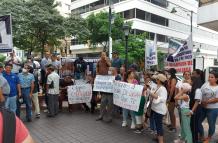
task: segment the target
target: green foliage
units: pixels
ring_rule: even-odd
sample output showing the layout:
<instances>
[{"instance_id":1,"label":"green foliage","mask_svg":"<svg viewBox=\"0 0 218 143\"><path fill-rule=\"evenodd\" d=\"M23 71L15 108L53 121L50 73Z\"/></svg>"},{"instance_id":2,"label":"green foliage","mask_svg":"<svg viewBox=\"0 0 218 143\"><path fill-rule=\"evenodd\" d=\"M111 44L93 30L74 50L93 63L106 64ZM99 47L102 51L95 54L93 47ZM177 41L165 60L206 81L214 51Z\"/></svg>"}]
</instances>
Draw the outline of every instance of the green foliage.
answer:
<instances>
[{"instance_id":1,"label":"green foliage","mask_svg":"<svg viewBox=\"0 0 218 143\"><path fill-rule=\"evenodd\" d=\"M165 66L164 62L167 55L167 53L164 53L160 51L159 50L157 54L158 56L158 70L164 70L164 66Z\"/></svg>"},{"instance_id":2,"label":"green foliage","mask_svg":"<svg viewBox=\"0 0 218 143\"><path fill-rule=\"evenodd\" d=\"M0 55L0 62L4 63L2 62L4 62L6 58L7 57L1 54Z\"/></svg>"},{"instance_id":3,"label":"green foliage","mask_svg":"<svg viewBox=\"0 0 218 143\"><path fill-rule=\"evenodd\" d=\"M101 13L94 14L94 13L90 15L86 18L87 26L88 26L88 30L90 33L82 37L85 41L91 40L90 41L90 43L92 47L96 47L97 45L101 45L104 49L105 51L108 46L109 32L109 19L108 21L109 14L105 12L99 12ZM124 23L124 19L119 15L115 15L114 13L115 17L114 22L112 25L112 39L121 39L123 36L123 32L122 27Z\"/></svg>"},{"instance_id":4,"label":"green foliage","mask_svg":"<svg viewBox=\"0 0 218 143\"><path fill-rule=\"evenodd\" d=\"M61 45L60 39L64 39L66 36L70 36L73 33L80 36L79 30L84 29L85 24L80 24L85 23L84 20L80 20L83 18L70 16L69 18L65 18L60 15L56 8L58 5L58 3L54 3L54 0L0 0L0 6L1 4L0 11L1 15L3 15L11 13L12 17L12 21L13 37L14 46L18 47L20 49L31 52L32 51L39 51L43 53L46 45L48 45L52 47ZM79 31L75 31L75 27L77 30Z\"/></svg>"},{"instance_id":5,"label":"green foliage","mask_svg":"<svg viewBox=\"0 0 218 143\"><path fill-rule=\"evenodd\" d=\"M144 41L146 37L146 33L139 35L130 34L128 40L128 60L129 64L133 63L137 63L142 69L144 65L145 49L145 45ZM117 40L113 42L113 50L117 50L120 54L120 57L124 59L125 59L125 40Z\"/></svg>"}]
</instances>

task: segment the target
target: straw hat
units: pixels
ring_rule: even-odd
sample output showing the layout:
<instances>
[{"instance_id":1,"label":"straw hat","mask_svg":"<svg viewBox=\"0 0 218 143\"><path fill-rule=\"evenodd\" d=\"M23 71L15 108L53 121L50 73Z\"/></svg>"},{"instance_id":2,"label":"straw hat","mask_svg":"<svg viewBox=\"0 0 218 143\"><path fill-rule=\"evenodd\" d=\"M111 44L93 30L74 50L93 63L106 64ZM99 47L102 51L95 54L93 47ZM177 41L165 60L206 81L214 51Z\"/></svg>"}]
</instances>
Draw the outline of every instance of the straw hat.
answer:
<instances>
[{"instance_id":1,"label":"straw hat","mask_svg":"<svg viewBox=\"0 0 218 143\"><path fill-rule=\"evenodd\" d=\"M167 79L165 75L161 74L157 74L155 77L155 79L157 79L161 81L162 82L168 81L167 80Z\"/></svg>"}]
</instances>

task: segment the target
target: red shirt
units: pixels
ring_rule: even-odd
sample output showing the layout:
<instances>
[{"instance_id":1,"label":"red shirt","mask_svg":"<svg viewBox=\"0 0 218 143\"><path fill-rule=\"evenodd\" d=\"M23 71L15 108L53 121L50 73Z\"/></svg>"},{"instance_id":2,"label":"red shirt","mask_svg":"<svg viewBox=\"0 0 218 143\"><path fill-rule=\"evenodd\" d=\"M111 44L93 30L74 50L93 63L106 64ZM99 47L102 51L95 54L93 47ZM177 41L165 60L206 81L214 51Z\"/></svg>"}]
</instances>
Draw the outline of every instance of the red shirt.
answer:
<instances>
[{"instance_id":1,"label":"red shirt","mask_svg":"<svg viewBox=\"0 0 218 143\"><path fill-rule=\"evenodd\" d=\"M29 134L27 129L19 118L16 117L16 132L15 143L21 143L26 139ZM2 139L3 131L3 120L1 112L0 114L0 143L2 143L3 137Z\"/></svg>"}]
</instances>

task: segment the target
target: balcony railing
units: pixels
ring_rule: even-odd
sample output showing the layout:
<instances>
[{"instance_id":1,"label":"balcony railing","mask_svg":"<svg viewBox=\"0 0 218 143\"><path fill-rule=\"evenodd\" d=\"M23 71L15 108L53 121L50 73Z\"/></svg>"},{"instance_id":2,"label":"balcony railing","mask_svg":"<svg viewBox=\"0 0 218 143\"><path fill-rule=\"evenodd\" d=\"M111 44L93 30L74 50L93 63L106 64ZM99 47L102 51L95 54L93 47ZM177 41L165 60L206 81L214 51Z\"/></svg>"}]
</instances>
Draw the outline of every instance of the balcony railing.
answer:
<instances>
[{"instance_id":1,"label":"balcony railing","mask_svg":"<svg viewBox=\"0 0 218 143\"><path fill-rule=\"evenodd\" d=\"M218 0L199 0L199 7L210 4L218 2Z\"/></svg>"}]
</instances>

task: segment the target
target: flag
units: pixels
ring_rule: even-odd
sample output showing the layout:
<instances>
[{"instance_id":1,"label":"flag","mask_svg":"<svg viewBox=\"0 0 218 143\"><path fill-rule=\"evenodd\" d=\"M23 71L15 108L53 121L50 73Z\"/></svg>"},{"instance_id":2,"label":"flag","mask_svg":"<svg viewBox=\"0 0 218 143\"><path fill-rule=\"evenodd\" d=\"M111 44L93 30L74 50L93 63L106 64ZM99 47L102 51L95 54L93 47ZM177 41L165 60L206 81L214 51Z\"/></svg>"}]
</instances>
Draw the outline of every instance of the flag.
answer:
<instances>
[{"instance_id":1,"label":"flag","mask_svg":"<svg viewBox=\"0 0 218 143\"><path fill-rule=\"evenodd\" d=\"M12 35L12 30L11 26L12 28L11 21L11 15L6 15L4 16L0 16L0 51L1 53L6 52L11 52L13 48Z\"/></svg>"},{"instance_id":2,"label":"flag","mask_svg":"<svg viewBox=\"0 0 218 143\"><path fill-rule=\"evenodd\" d=\"M145 46L146 44L145 49L145 64L146 66L144 67L157 65L157 37L155 33L154 41L148 40L144 40L146 41Z\"/></svg>"},{"instance_id":3,"label":"flag","mask_svg":"<svg viewBox=\"0 0 218 143\"><path fill-rule=\"evenodd\" d=\"M167 58L166 64L166 68L175 68L178 72L191 71L192 71L193 67L193 60L192 56L193 48L192 36L190 35L181 46L178 42L172 41L177 44L173 44L174 43L169 44L169 48L170 48L174 45L174 47L177 47L175 51L173 52L175 53L169 53L168 57ZM171 49L175 49L176 48L173 48Z\"/></svg>"}]
</instances>

